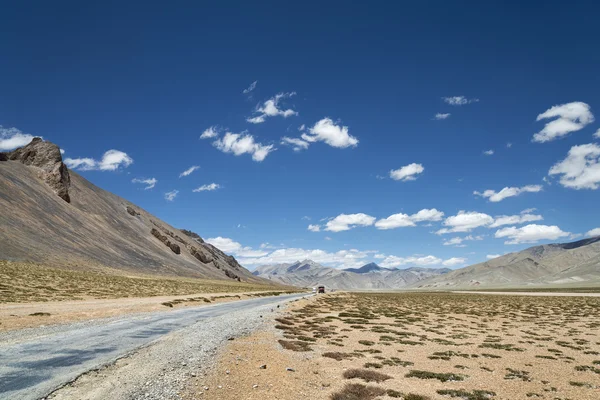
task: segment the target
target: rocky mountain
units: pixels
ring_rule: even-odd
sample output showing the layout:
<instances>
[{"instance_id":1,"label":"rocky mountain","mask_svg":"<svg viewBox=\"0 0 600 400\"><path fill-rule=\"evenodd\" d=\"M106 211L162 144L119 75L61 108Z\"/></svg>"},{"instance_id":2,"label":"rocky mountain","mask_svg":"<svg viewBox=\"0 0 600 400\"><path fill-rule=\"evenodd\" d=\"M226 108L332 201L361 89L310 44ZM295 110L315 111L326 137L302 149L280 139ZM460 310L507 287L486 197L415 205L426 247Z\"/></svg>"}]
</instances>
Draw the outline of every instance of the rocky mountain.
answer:
<instances>
[{"instance_id":1,"label":"rocky mountain","mask_svg":"<svg viewBox=\"0 0 600 400\"><path fill-rule=\"evenodd\" d=\"M36 138L28 145L9 153L0 153L0 259L30 261L55 266L75 268L103 269L107 267L125 272L203 278L248 281L260 281L234 259L203 240L200 236L190 231L176 229L137 206L124 199L97 187L75 172L71 171L63 164L60 149L52 143Z\"/></svg>"},{"instance_id":2,"label":"rocky mountain","mask_svg":"<svg viewBox=\"0 0 600 400\"><path fill-rule=\"evenodd\" d=\"M360 268L352 269L337 269L323 266L310 260L305 260L294 263L260 266L252 274L278 283L303 287L314 287L320 285L336 289L390 289L406 287L428 278L449 272L448 268L436 269L415 267L407 269L389 269L383 268L374 263L368 264Z\"/></svg>"},{"instance_id":3,"label":"rocky mountain","mask_svg":"<svg viewBox=\"0 0 600 400\"><path fill-rule=\"evenodd\" d=\"M553 244L535 246L519 252L512 253L484 262L453 271L442 276L433 277L411 286L419 288L462 288L495 287L541 286L554 285L581 285L600 284L600 236L569 243Z\"/></svg>"}]
</instances>

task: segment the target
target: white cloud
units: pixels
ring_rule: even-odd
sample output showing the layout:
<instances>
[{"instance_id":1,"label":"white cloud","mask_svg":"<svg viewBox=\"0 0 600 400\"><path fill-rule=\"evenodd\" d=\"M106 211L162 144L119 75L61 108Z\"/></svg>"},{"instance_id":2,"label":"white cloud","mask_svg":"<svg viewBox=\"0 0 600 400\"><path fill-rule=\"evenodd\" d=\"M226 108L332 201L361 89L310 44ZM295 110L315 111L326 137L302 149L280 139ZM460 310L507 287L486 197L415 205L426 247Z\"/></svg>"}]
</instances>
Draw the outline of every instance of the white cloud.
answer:
<instances>
[{"instance_id":1,"label":"white cloud","mask_svg":"<svg viewBox=\"0 0 600 400\"><path fill-rule=\"evenodd\" d=\"M298 138L282 137L281 142L282 145L287 145L292 146L294 151L299 151L308 149L308 148L310 144L307 142L303 140Z\"/></svg>"},{"instance_id":2,"label":"white cloud","mask_svg":"<svg viewBox=\"0 0 600 400\"><path fill-rule=\"evenodd\" d=\"M5 128L0 125L0 151L7 151L22 147L30 143L34 136L29 134L26 134L16 128Z\"/></svg>"},{"instance_id":3,"label":"white cloud","mask_svg":"<svg viewBox=\"0 0 600 400\"><path fill-rule=\"evenodd\" d=\"M591 143L582 145L574 146L570 149L566 158L553 166L549 171L549 175L561 175L560 182L563 186L577 190L584 189L598 189L600 182L600 146Z\"/></svg>"},{"instance_id":4,"label":"white cloud","mask_svg":"<svg viewBox=\"0 0 600 400\"><path fill-rule=\"evenodd\" d=\"M523 214L518 215L513 215L509 216L505 215L500 216L496 216L495 221L488 227L493 228L499 227L505 225L513 225L522 224L528 222L532 222L542 220L544 219L541 215L527 214L529 213Z\"/></svg>"},{"instance_id":5,"label":"white cloud","mask_svg":"<svg viewBox=\"0 0 600 400\"><path fill-rule=\"evenodd\" d=\"M512 148L513 144L511 142L507 142L506 144L506 148Z\"/></svg>"},{"instance_id":6,"label":"white cloud","mask_svg":"<svg viewBox=\"0 0 600 400\"><path fill-rule=\"evenodd\" d=\"M571 235L571 233L562 231L558 226L552 226L532 224L520 228L514 227L509 227L498 230L495 234L495 238L508 238L505 244L535 243L540 240L554 240Z\"/></svg>"},{"instance_id":7,"label":"white cloud","mask_svg":"<svg viewBox=\"0 0 600 400\"><path fill-rule=\"evenodd\" d=\"M265 122L267 117L281 116L285 118L292 116L298 115L298 112L291 109L284 110L279 108L279 104L282 99L290 98L296 94L295 92L290 92L288 93L280 93L256 107L256 111L259 115L247 119L247 122L257 124Z\"/></svg>"},{"instance_id":8,"label":"white cloud","mask_svg":"<svg viewBox=\"0 0 600 400\"><path fill-rule=\"evenodd\" d=\"M200 168L199 166L193 166L183 171L179 176L179 178L183 177L188 176L194 172L196 170Z\"/></svg>"},{"instance_id":9,"label":"white cloud","mask_svg":"<svg viewBox=\"0 0 600 400\"><path fill-rule=\"evenodd\" d=\"M164 196L167 201L174 201L179 192L178 190L174 190L170 192L166 192Z\"/></svg>"},{"instance_id":10,"label":"white cloud","mask_svg":"<svg viewBox=\"0 0 600 400\"><path fill-rule=\"evenodd\" d=\"M245 94L248 94L254 90L256 87L258 82L257 80L253 82L252 82L248 88L243 90L244 95Z\"/></svg>"},{"instance_id":11,"label":"white cloud","mask_svg":"<svg viewBox=\"0 0 600 400\"><path fill-rule=\"evenodd\" d=\"M436 113L434 117L435 120L443 120L448 118L452 115L449 113Z\"/></svg>"},{"instance_id":12,"label":"white cloud","mask_svg":"<svg viewBox=\"0 0 600 400\"><path fill-rule=\"evenodd\" d=\"M325 230L333 232L337 232L349 230L355 227L362 226L369 226L373 225L376 219L373 217L363 213L359 213L355 214L341 214L327 222Z\"/></svg>"},{"instance_id":13,"label":"white cloud","mask_svg":"<svg viewBox=\"0 0 600 400\"><path fill-rule=\"evenodd\" d=\"M449 227L438 230L435 234L443 234L455 232L468 232L476 228L491 225L495 220L490 216L484 213L476 212L469 212L461 210L457 215L449 217L445 220L444 225Z\"/></svg>"},{"instance_id":14,"label":"white cloud","mask_svg":"<svg viewBox=\"0 0 600 400\"><path fill-rule=\"evenodd\" d=\"M333 147L339 148L356 147L359 142L357 138L349 134L349 130L348 126L336 125L331 118L324 118L316 122L314 126L309 128L307 132L302 134L301 136L304 141L311 143L321 141Z\"/></svg>"},{"instance_id":15,"label":"white cloud","mask_svg":"<svg viewBox=\"0 0 600 400\"><path fill-rule=\"evenodd\" d=\"M237 156L244 154L251 154L254 161L261 162L266 158L269 153L276 150L273 145L265 145L255 142L254 137L248 134L239 134L228 132L221 138L212 143L216 148L225 153L232 153Z\"/></svg>"},{"instance_id":16,"label":"white cloud","mask_svg":"<svg viewBox=\"0 0 600 400\"><path fill-rule=\"evenodd\" d=\"M590 110L590 106L582 102L574 102L554 106L543 113L538 115L536 121L547 119L557 118L545 124L544 128L533 136L533 142L543 143L560 138L568 134L582 129L586 126L594 121L594 117Z\"/></svg>"},{"instance_id":17,"label":"white cloud","mask_svg":"<svg viewBox=\"0 0 600 400\"><path fill-rule=\"evenodd\" d=\"M480 235L476 236L469 235L465 237L455 237L447 240L443 242L443 245L448 246L452 245L456 247L465 247L462 242L469 241L476 241L483 240L484 237Z\"/></svg>"},{"instance_id":18,"label":"white cloud","mask_svg":"<svg viewBox=\"0 0 600 400\"><path fill-rule=\"evenodd\" d=\"M302 125L298 127L298 131L305 131L306 127L305 124L302 124Z\"/></svg>"},{"instance_id":19,"label":"white cloud","mask_svg":"<svg viewBox=\"0 0 600 400\"><path fill-rule=\"evenodd\" d=\"M500 254L494 254L490 255L486 255L487 260L488 259L492 259L497 258L501 256Z\"/></svg>"},{"instance_id":20,"label":"white cloud","mask_svg":"<svg viewBox=\"0 0 600 400\"><path fill-rule=\"evenodd\" d=\"M600 227L591 230L586 233L585 236L591 237L600 236Z\"/></svg>"},{"instance_id":21,"label":"white cloud","mask_svg":"<svg viewBox=\"0 0 600 400\"><path fill-rule=\"evenodd\" d=\"M103 157L100 161L90 158L68 158L63 161L69 168L82 170L83 171L95 170L108 171L115 171L121 167L125 168L133 163L133 159L122 151L111 149L104 153Z\"/></svg>"},{"instance_id":22,"label":"white cloud","mask_svg":"<svg viewBox=\"0 0 600 400\"><path fill-rule=\"evenodd\" d=\"M327 236L325 237L324 238L324 239L329 241L333 239L332 238L328 236Z\"/></svg>"},{"instance_id":23,"label":"white cloud","mask_svg":"<svg viewBox=\"0 0 600 400\"><path fill-rule=\"evenodd\" d=\"M390 170L390 177L395 180L408 181L417 180L416 175L423 173L424 169L423 164L412 163L395 170Z\"/></svg>"},{"instance_id":24,"label":"white cloud","mask_svg":"<svg viewBox=\"0 0 600 400\"><path fill-rule=\"evenodd\" d=\"M199 187L195 189L193 189L193 192L214 191L220 188L221 187L219 184L215 183L210 183L212 184L206 184Z\"/></svg>"},{"instance_id":25,"label":"white cloud","mask_svg":"<svg viewBox=\"0 0 600 400\"><path fill-rule=\"evenodd\" d=\"M61 156L62 155L64 155L66 151L64 149L60 149Z\"/></svg>"},{"instance_id":26,"label":"white cloud","mask_svg":"<svg viewBox=\"0 0 600 400\"><path fill-rule=\"evenodd\" d=\"M493 155L494 154L494 150L492 149L484 151L483 150L483 154L489 156Z\"/></svg>"},{"instance_id":27,"label":"white cloud","mask_svg":"<svg viewBox=\"0 0 600 400\"><path fill-rule=\"evenodd\" d=\"M521 211L521 214L529 214L536 211L538 209L536 208L528 208L526 209Z\"/></svg>"},{"instance_id":28,"label":"white cloud","mask_svg":"<svg viewBox=\"0 0 600 400\"><path fill-rule=\"evenodd\" d=\"M216 126L212 126L208 128L201 134L200 139L207 139L214 138L218 136L219 136L219 128Z\"/></svg>"},{"instance_id":29,"label":"white cloud","mask_svg":"<svg viewBox=\"0 0 600 400\"><path fill-rule=\"evenodd\" d=\"M464 96L454 96L450 97L442 97L443 101L450 105L459 106L468 104L476 102L479 102L479 99L475 98L469 99Z\"/></svg>"},{"instance_id":30,"label":"white cloud","mask_svg":"<svg viewBox=\"0 0 600 400\"><path fill-rule=\"evenodd\" d=\"M229 238L219 237L211 238L206 239L206 242L216 247L226 253L241 257L262 257L270 253L264 250L255 250L250 247L244 247L239 243Z\"/></svg>"},{"instance_id":31,"label":"white cloud","mask_svg":"<svg viewBox=\"0 0 600 400\"><path fill-rule=\"evenodd\" d=\"M286 263L290 263L307 259L323 264L332 266L338 268L342 268L359 267L366 264L369 253L354 249L337 251L332 253L319 249L285 248L278 249L264 256L256 257L245 257L238 260L243 266L254 265L252 266Z\"/></svg>"},{"instance_id":32,"label":"white cloud","mask_svg":"<svg viewBox=\"0 0 600 400\"><path fill-rule=\"evenodd\" d=\"M457 265L461 265L465 264L467 260L466 258L458 257L453 257L451 258L446 260L442 262L443 265L449 267L455 266Z\"/></svg>"},{"instance_id":33,"label":"white cloud","mask_svg":"<svg viewBox=\"0 0 600 400\"><path fill-rule=\"evenodd\" d=\"M593 135L594 138L600 139L600 129L598 129Z\"/></svg>"},{"instance_id":34,"label":"white cloud","mask_svg":"<svg viewBox=\"0 0 600 400\"><path fill-rule=\"evenodd\" d=\"M308 229L309 231L314 232L320 232L321 228L321 226L319 225L309 224Z\"/></svg>"},{"instance_id":35,"label":"white cloud","mask_svg":"<svg viewBox=\"0 0 600 400\"><path fill-rule=\"evenodd\" d=\"M157 179L153 178L144 179L134 178L133 180L132 178L132 183L140 183L146 185L146 187L144 187L144 190L148 190L154 188L157 182L158 182Z\"/></svg>"},{"instance_id":36,"label":"white cloud","mask_svg":"<svg viewBox=\"0 0 600 400\"><path fill-rule=\"evenodd\" d=\"M523 193L533 193L542 191L543 187L540 185L528 185L520 188L518 187L506 187L499 191L498 193L493 190L486 190L483 192L474 191L473 194L481 197L488 198L492 202L499 202L507 198L517 196Z\"/></svg>"},{"instance_id":37,"label":"white cloud","mask_svg":"<svg viewBox=\"0 0 600 400\"><path fill-rule=\"evenodd\" d=\"M401 227L409 227L416 226L416 222L431 221L439 221L444 217L444 213L435 209L423 209L415 214L410 215L401 213L391 215L387 218L378 220L375 224L376 227L381 230L393 229Z\"/></svg>"}]
</instances>

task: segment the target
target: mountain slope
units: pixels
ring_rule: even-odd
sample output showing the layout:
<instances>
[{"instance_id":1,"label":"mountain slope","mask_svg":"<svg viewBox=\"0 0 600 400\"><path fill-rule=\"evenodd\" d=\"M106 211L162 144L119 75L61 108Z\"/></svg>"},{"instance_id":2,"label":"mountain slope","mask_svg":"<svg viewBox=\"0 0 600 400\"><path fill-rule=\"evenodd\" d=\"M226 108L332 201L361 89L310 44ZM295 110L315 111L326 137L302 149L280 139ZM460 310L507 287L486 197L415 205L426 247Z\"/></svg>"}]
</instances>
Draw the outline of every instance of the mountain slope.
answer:
<instances>
[{"instance_id":1,"label":"mountain slope","mask_svg":"<svg viewBox=\"0 0 600 400\"><path fill-rule=\"evenodd\" d=\"M233 257L228 256L193 233L180 231L124 199L97 187L73 171L68 171L62 160L58 147L51 143L35 139L30 144L14 152L0 154L0 254L0 259L29 261L62 267L99 269L107 267L138 274L152 274L229 280L260 281L240 265Z\"/></svg>"},{"instance_id":2,"label":"mountain slope","mask_svg":"<svg viewBox=\"0 0 600 400\"><path fill-rule=\"evenodd\" d=\"M587 283L600 283L600 236L575 242L535 246L516 253L511 253L485 262L460 269L439 277L434 277L412 286L422 288L477 287L507 287L529 285L550 285L582 282Z\"/></svg>"},{"instance_id":3,"label":"mountain slope","mask_svg":"<svg viewBox=\"0 0 600 400\"><path fill-rule=\"evenodd\" d=\"M337 289L391 289L405 287L430 277L448 272L448 269L412 268L401 270L390 270L371 263L357 269L350 269L342 270L323 266L310 260L305 260L297 263L260 266L254 271L254 275L279 283L303 287L313 287L319 285Z\"/></svg>"}]
</instances>

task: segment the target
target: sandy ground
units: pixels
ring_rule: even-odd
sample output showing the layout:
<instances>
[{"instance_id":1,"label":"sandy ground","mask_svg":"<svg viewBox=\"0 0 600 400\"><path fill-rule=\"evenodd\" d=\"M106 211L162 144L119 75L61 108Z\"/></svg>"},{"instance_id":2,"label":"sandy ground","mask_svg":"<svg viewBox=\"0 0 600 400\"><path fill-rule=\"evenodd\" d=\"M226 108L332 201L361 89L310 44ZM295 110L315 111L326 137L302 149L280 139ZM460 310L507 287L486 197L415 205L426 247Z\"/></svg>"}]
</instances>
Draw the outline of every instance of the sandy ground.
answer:
<instances>
[{"instance_id":1,"label":"sandy ground","mask_svg":"<svg viewBox=\"0 0 600 400\"><path fill-rule=\"evenodd\" d=\"M280 322L273 321L261 331L231 343L219 353L218 364L207 377L199 377L183 397L190 399L268 399L291 400L308 398L329 399L344 388L346 383L366 383L359 379L344 379L343 372L353 368L383 373L390 377L385 382L368 384L387 390L423 396L414 399L451 399L449 395L439 394L439 390L463 390L472 395L478 390L494 392L495 396L485 397L493 400L546 399L596 400L600 398L600 305L597 300L542 298L503 296L485 297L461 293L452 295L426 294L397 295L397 300L366 294L343 297L333 305L326 303L330 295L296 302L286 315L296 328L302 325L307 329L300 334L310 336L313 326L332 327L334 334L309 343L312 351L298 352L283 349L277 342L287 333L273 327ZM446 382L405 376L413 370L463 375L463 381L451 380ZM368 310L378 316L367 323L356 317L339 319L340 312L363 313ZM340 352L350 357L339 361L322 355L328 352ZM371 301L352 301L352 296L367 296ZM339 397L339 399L371 399L375 397ZM311 317L303 317L294 310L308 312ZM405 398L382 395L378 399ZM435 357L435 353L449 356L445 359Z\"/></svg>"},{"instance_id":2,"label":"sandy ground","mask_svg":"<svg viewBox=\"0 0 600 400\"><path fill-rule=\"evenodd\" d=\"M162 311L190 306L206 305L243 299L247 299L260 292L249 292L245 293L202 293L191 295L162 296L138 298L104 299L27 303L10 303L0 304L0 332L19 329L81 321L123 315L132 313ZM187 301L177 304L172 308L166 306L161 303L171 302L180 299L197 299L193 301ZM212 299L210 303L204 301L203 298ZM41 312L45 315L31 315ZM215 298L221 296L229 296L221 298Z\"/></svg>"}]
</instances>

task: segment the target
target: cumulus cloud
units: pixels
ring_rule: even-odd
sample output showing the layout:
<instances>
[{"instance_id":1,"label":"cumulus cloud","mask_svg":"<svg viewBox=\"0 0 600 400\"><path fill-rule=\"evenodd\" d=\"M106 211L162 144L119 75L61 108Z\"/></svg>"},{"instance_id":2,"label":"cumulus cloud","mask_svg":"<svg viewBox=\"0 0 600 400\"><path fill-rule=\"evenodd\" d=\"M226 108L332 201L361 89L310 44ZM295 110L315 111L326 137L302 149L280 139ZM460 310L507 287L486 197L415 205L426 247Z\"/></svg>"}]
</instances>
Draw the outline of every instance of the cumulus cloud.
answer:
<instances>
[{"instance_id":1,"label":"cumulus cloud","mask_svg":"<svg viewBox=\"0 0 600 400\"><path fill-rule=\"evenodd\" d=\"M465 105L470 103L479 102L479 99L475 98L473 98L469 99L464 96L452 96L450 97L442 97L443 101L450 105L457 106Z\"/></svg>"},{"instance_id":2,"label":"cumulus cloud","mask_svg":"<svg viewBox=\"0 0 600 400\"><path fill-rule=\"evenodd\" d=\"M540 240L555 240L564 237L571 236L571 233L562 231L558 226L552 226L531 224L520 228L514 227L509 227L498 230L495 234L495 238L507 238L506 244L536 243Z\"/></svg>"},{"instance_id":3,"label":"cumulus cloud","mask_svg":"<svg viewBox=\"0 0 600 400\"><path fill-rule=\"evenodd\" d=\"M346 231L359 226L370 226L374 224L376 218L363 213L359 213L355 214L341 214L327 222L324 230L334 232Z\"/></svg>"},{"instance_id":4,"label":"cumulus cloud","mask_svg":"<svg viewBox=\"0 0 600 400\"><path fill-rule=\"evenodd\" d=\"M262 162L267 156L271 152L276 150L273 145L264 145L256 142L253 136L248 134L239 134L228 132L223 137L216 140L213 144L216 148L225 153L232 153L237 156L244 154L250 154L255 162Z\"/></svg>"},{"instance_id":5,"label":"cumulus cloud","mask_svg":"<svg viewBox=\"0 0 600 400\"><path fill-rule=\"evenodd\" d=\"M600 227L591 230L586 233L585 236L590 237L600 236Z\"/></svg>"},{"instance_id":6,"label":"cumulus cloud","mask_svg":"<svg viewBox=\"0 0 600 400\"><path fill-rule=\"evenodd\" d=\"M449 267L451 267L459 265L463 265L465 264L467 260L466 258L458 257L453 257L451 258L446 260L442 262L442 265Z\"/></svg>"},{"instance_id":7,"label":"cumulus cloud","mask_svg":"<svg viewBox=\"0 0 600 400\"><path fill-rule=\"evenodd\" d=\"M0 151L7 151L22 147L30 143L34 136L29 134L24 133L16 128L5 128L0 125Z\"/></svg>"},{"instance_id":8,"label":"cumulus cloud","mask_svg":"<svg viewBox=\"0 0 600 400\"><path fill-rule=\"evenodd\" d=\"M582 145L574 146L570 149L566 158L553 166L549 171L549 175L560 175L560 183L565 187L578 190L583 189L598 189L600 182L600 146L591 143Z\"/></svg>"},{"instance_id":9,"label":"cumulus cloud","mask_svg":"<svg viewBox=\"0 0 600 400\"><path fill-rule=\"evenodd\" d=\"M174 201L179 192L178 190L172 190L174 191L166 192L164 196L167 201Z\"/></svg>"},{"instance_id":10,"label":"cumulus cloud","mask_svg":"<svg viewBox=\"0 0 600 400\"><path fill-rule=\"evenodd\" d=\"M409 227L416 226L416 222L431 221L439 221L444 217L444 213L435 209L421 209L418 213L410 215L401 213L391 215L387 218L378 220L375 224L376 228L382 230L393 229L401 227Z\"/></svg>"},{"instance_id":11,"label":"cumulus cloud","mask_svg":"<svg viewBox=\"0 0 600 400\"><path fill-rule=\"evenodd\" d=\"M540 185L529 185L521 187L506 187L501 190L497 192L493 190L486 190L483 192L474 191L473 194L481 197L488 198L492 202L499 202L507 198L517 196L523 193L533 193L542 191L543 187Z\"/></svg>"},{"instance_id":12,"label":"cumulus cloud","mask_svg":"<svg viewBox=\"0 0 600 400\"><path fill-rule=\"evenodd\" d=\"M509 216L505 215L500 216L496 216L494 222L488 228L494 228L499 227L505 225L515 225L542 220L543 220L543 216L527 213L518 215L513 215ZM524 211L529 211L528 209Z\"/></svg>"},{"instance_id":13,"label":"cumulus cloud","mask_svg":"<svg viewBox=\"0 0 600 400\"><path fill-rule=\"evenodd\" d=\"M492 217L484 213L460 210L457 215L446 218L444 225L448 228L444 228L437 231L436 234L444 234L456 232L468 232L476 228L490 225L495 221Z\"/></svg>"},{"instance_id":14,"label":"cumulus cloud","mask_svg":"<svg viewBox=\"0 0 600 400\"><path fill-rule=\"evenodd\" d=\"M112 149L105 152L101 160L97 160L90 158L68 158L63 161L69 168L84 171L94 170L107 171L114 171L122 167L123 168L127 167L133 163L133 159L122 151Z\"/></svg>"},{"instance_id":15,"label":"cumulus cloud","mask_svg":"<svg viewBox=\"0 0 600 400\"><path fill-rule=\"evenodd\" d=\"M287 93L280 93L266 101L261 105L257 106L255 111L258 115L247 119L247 122L257 124L265 122L266 118L270 117L281 116L285 118L292 116L298 115L298 113L291 109L285 109L280 108L280 104L281 100L292 97L297 94L294 92Z\"/></svg>"},{"instance_id":16,"label":"cumulus cloud","mask_svg":"<svg viewBox=\"0 0 600 400\"><path fill-rule=\"evenodd\" d=\"M500 254L493 254L489 255L486 255L487 260L488 259L492 259L497 258L501 256Z\"/></svg>"},{"instance_id":17,"label":"cumulus cloud","mask_svg":"<svg viewBox=\"0 0 600 400\"><path fill-rule=\"evenodd\" d=\"M144 190L148 190L154 188L157 182L158 182L157 179L153 178L143 179L138 178L134 178L133 180L132 178L132 183L138 183L146 185L146 187L144 187Z\"/></svg>"},{"instance_id":18,"label":"cumulus cloud","mask_svg":"<svg viewBox=\"0 0 600 400\"><path fill-rule=\"evenodd\" d=\"M243 90L243 94L248 94L254 90L256 87L258 82L257 80L253 82L252 82L249 87Z\"/></svg>"},{"instance_id":19,"label":"cumulus cloud","mask_svg":"<svg viewBox=\"0 0 600 400\"><path fill-rule=\"evenodd\" d=\"M533 136L533 142L543 143L560 138L568 134L582 129L594 121L594 117L588 104L581 102L573 102L554 106L542 113L538 115L536 121L548 119L554 119L548 122L542 130Z\"/></svg>"},{"instance_id":20,"label":"cumulus cloud","mask_svg":"<svg viewBox=\"0 0 600 400\"><path fill-rule=\"evenodd\" d=\"M216 126L212 126L208 128L201 134L200 139L207 139L214 138L218 136L219 136L219 128Z\"/></svg>"},{"instance_id":21,"label":"cumulus cloud","mask_svg":"<svg viewBox=\"0 0 600 400\"><path fill-rule=\"evenodd\" d=\"M193 189L193 192L214 191L220 188L221 187L219 184L215 183L209 183L211 184L206 184L199 187L195 189Z\"/></svg>"},{"instance_id":22,"label":"cumulus cloud","mask_svg":"<svg viewBox=\"0 0 600 400\"><path fill-rule=\"evenodd\" d=\"M390 177L395 180L406 181L412 181L417 179L416 175L420 174L424 172L424 168L422 164L412 163L395 170L390 170Z\"/></svg>"},{"instance_id":23,"label":"cumulus cloud","mask_svg":"<svg viewBox=\"0 0 600 400\"><path fill-rule=\"evenodd\" d=\"M483 240L484 236L477 236L469 235L465 237L455 237L444 241L442 245L448 246L453 245L451 246L459 247L463 247L467 246L463 244L463 242L468 241L478 241Z\"/></svg>"},{"instance_id":24,"label":"cumulus cloud","mask_svg":"<svg viewBox=\"0 0 600 400\"><path fill-rule=\"evenodd\" d=\"M206 242L216 247L226 253L240 257L262 257L270 253L264 250L255 250L250 247L244 247L239 243L229 238L219 237L211 238L206 239Z\"/></svg>"},{"instance_id":25,"label":"cumulus cloud","mask_svg":"<svg viewBox=\"0 0 600 400\"><path fill-rule=\"evenodd\" d=\"M434 117L435 120L443 120L448 118L452 115L449 113L436 113Z\"/></svg>"},{"instance_id":26,"label":"cumulus cloud","mask_svg":"<svg viewBox=\"0 0 600 400\"><path fill-rule=\"evenodd\" d=\"M314 126L309 128L308 132L302 133L301 138L305 141L311 143L321 141L333 147L339 148L356 147L359 142L357 138L349 134L349 130L348 126L336 125L331 118L324 118L316 122Z\"/></svg>"},{"instance_id":27,"label":"cumulus cloud","mask_svg":"<svg viewBox=\"0 0 600 400\"><path fill-rule=\"evenodd\" d=\"M493 149L491 149L489 150L483 151L483 154L489 156L493 155L495 153Z\"/></svg>"},{"instance_id":28,"label":"cumulus cloud","mask_svg":"<svg viewBox=\"0 0 600 400\"><path fill-rule=\"evenodd\" d=\"M193 166L183 171L179 176L179 178L183 177L188 176L194 172L196 170L200 168L199 166Z\"/></svg>"},{"instance_id":29,"label":"cumulus cloud","mask_svg":"<svg viewBox=\"0 0 600 400\"><path fill-rule=\"evenodd\" d=\"M321 228L321 226L319 225L309 224L308 229L309 231L314 232L320 232Z\"/></svg>"},{"instance_id":30,"label":"cumulus cloud","mask_svg":"<svg viewBox=\"0 0 600 400\"><path fill-rule=\"evenodd\" d=\"M593 135L594 138L600 139L600 129L598 129Z\"/></svg>"},{"instance_id":31,"label":"cumulus cloud","mask_svg":"<svg viewBox=\"0 0 600 400\"><path fill-rule=\"evenodd\" d=\"M310 144L308 142L298 138L282 137L281 142L279 142L283 145L287 145L292 147L294 151L300 151L308 149L308 148Z\"/></svg>"}]
</instances>

